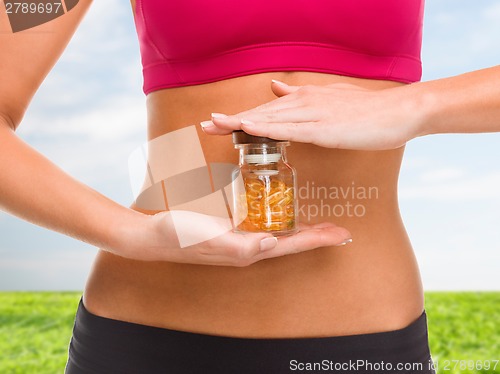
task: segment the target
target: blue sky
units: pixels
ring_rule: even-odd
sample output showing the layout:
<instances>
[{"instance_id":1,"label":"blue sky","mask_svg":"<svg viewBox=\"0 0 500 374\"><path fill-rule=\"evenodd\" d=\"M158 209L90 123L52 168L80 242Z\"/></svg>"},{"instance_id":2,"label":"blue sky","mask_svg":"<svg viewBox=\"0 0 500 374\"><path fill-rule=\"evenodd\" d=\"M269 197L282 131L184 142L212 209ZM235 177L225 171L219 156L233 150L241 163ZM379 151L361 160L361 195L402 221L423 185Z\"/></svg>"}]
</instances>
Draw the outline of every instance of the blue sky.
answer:
<instances>
[{"instance_id":1,"label":"blue sky","mask_svg":"<svg viewBox=\"0 0 500 374\"><path fill-rule=\"evenodd\" d=\"M145 120L146 116L138 45L129 4L122 0L107 0L94 3L63 56L35 96L18 133L25 140L70 174L121 204L128 205L133 199L128 179L127 160L129 153L146 139ZM439 135L416 139L409 143L401 171L400 190L401 211L421 268L424 287L429 290L500 290L500 203L500 134ZM493 0L474 2L467 0L428 0L426 7L423 52L424 80L435 79L500 64L500 3ZM96 250L88 245L30 224L0 212L0 290L73 290L82 289Z\"/></svg>"}]
</instances>

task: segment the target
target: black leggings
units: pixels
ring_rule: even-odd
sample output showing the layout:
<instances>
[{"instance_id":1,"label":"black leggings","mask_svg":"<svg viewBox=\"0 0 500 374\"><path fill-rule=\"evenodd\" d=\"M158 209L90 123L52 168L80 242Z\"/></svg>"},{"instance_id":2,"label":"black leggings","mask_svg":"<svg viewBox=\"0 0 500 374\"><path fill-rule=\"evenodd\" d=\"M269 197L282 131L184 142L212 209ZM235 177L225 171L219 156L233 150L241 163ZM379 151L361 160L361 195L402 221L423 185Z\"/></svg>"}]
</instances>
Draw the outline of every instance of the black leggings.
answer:
<instances>
[{"instance_id":1,"label":"black leggings","mask_svg":"<svg viewBox=\"0 0 500 374\"><path fill-rule=\"evenodd\" d=\"M425 312L414 322L407 327L396 331L337 337L307 338L278 338L262 339L226 337L193 333L160 328L109 319L91 314L80 300L70 345L66 374L193 374L268 374L321 372L326 373L434 373L429 350Z\"/></svg>"}]
</instances>

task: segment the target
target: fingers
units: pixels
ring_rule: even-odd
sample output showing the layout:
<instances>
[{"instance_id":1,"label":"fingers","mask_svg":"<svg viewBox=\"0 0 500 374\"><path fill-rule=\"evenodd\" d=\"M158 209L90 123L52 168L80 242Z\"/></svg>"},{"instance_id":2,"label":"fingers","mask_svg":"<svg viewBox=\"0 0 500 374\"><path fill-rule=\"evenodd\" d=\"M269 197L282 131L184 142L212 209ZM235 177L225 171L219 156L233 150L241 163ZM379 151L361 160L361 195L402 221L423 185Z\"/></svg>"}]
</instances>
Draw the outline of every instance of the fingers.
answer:
<instances>
[{"instance_id":1,"label":"fingers","mask_svg":"<svg viewBox=\"0 0 500 374\"><path fill-rule=\"evenodd\" d=\"M231 132L235 130L239 130L241 126L241 113L239 114L229 116L222 114L216 113L212 113L211 122L215 124L216 127L222 130L230 131Z\"/></svg>"},{"instance_id":2,"label":"fingers","mask_svg":"<svg viewBox=\"0 0 500 374\"><path fill-rule=\"evenodd\" d=\"M259 255L275 248L278 242L277 238L268 233L239 233L229 232L225 234L204 243L204 245L201 249L201 253L206 257L209 263L227 265L240 267L247 266L259 260Z\"/></svg>"},{"instance_id":3,"label":"fingers","mask_svg":"<svg viewBox=\"0 0 500 374\"><path fill-rule=\"evenodd\" d=\"M351 241L351 235L349 231L332 223L326 222L316 224L301 224L299 232L290 236L277 238L268 233L240 233L230 232L208 241L200 248L202 255L206 257L207 263L218 264L223 264L240 267L247 266L264 259L268 258L272 258L328 246L336 246L346 244Z\"/></svg>"},{"instance_id":4,"label":"fingers","mask_svg":"<svg viewBox=\"0 0 500 374\"><path fill-rule=\"evenodd\" d=\"M280 140L288 140L298 142L315 143L314 135L318 135L317 127L319 126L318 122L307 122L297 123L293 122L285 123L270 123L249 121L243 120L241 127L246 133L257 136L267 137Z\"/></svg>"},{"instance_id":5,"label":"fingers","mask_svg":"<svg viewBox=\"0 0 500 374\"><path fill-rule=\"evenodd\" d=\"M268 254L274 257L293 253L297 253L322 247L339 245L344 243L351 239L351 234L344 228L332 226L328 227L313 227L314 228L304 230L292 236L280 238L277 246Z\"/></svg>"},{"instance_id":6,"label":"fingers","mask_svg":"<svg viewBox=\"0 0 500 374\"><path fill-rule=\"evenodd\" d=\"M321 247L344 245L352 241L350 232L344 228L338 227L332 224L322 223L310 227L293 235L285 237L280 237L276 246L268 251L257 254L253 259L256 261L268 258L272 258L315 249Z\"/></svg>"},{"instance_id":7,"label":"fingers","mask_svg":"<svg viewBox=\"0 0 500 374\"><path fill-rule=\"evenodd\" d=\"M236 116L230 116L222 119L218 118L211 121L205 121L201 123L203 131L207 134L212 135L227 135L231 133L235 130L242 130L252 135L268 137L281 140L288 140L302 142L314 142L311 138L313 127L317 127L319 122L306 121L308 122L300 122L304 118L311 118L311 116L305 115L300 108L296 108L276 113L269 114L267 113L254 114L242 119Z\"/></svg>"},{"instance_id":8,"label":"fingers","mask_svg":"<svg viewBox=\"0 0 500 374\"><path fill-rule=\"evenodd\" d=\"M220 113L212 113L211 119L200 122L200 125L205 133L212 135L226 135L231 133L232 131L241 129L241 119L256 120L264 120L268 122L274 119L278 122L300 122L301 115L304 116L301 110L292 113L286 112L287 109L296 109L300 106L295 97L286 97L287 94L292 93L298 90L301 86L291 86L279 81L273 80L271 84L272 90L279 98L263 104L252 109L232 115L228 115Z\"/></svg>"},{"instance_id":9,"label":"fingers","mask_svg":"<svg viewBox=\"0 0 500 374\"><path fill-rule=\"evenodd\" d=\"M323 86L324 87L338 89L350 90L365 91L369 91L369 89L361 86L343 82L342 83L338 82L330 84Z\"/></svg>"},{"instance_id":10,"label":"fingers","mask_svg":"<svg viewBox=\"0 0 500 374\"><path fill-rule=\"evenodd\" d=\"M276 96L281 97L293 92L299 89L301 87L299 86L291 86L283 82L276 80L272 80L271 88L273 92Z\"/></svg>"},{"instance_id":11,"label":"fingers","mask_svg":"<svg viewBox=\"0 0 500 374\"><path fill-rule=\"evenodd\" d=\"M206 134L213 135L227 135L231 133L235 130L241 130L241 114L233 115L229 116L224 114L218 113L212 113L211 120L206 121L202 121L200 124L203 130Z\"/></svg>"},{"instance_id":12,"label":"fingers","mask_svg":"<svg viewBox=\"0 0 500 374\"><path fill-rule=\"evenodd\" d=\"M269 137L275 139L302 142L316 143L315 136L318 136L318 129L319 123L315 120L321 116L307 107L297 106L298 107L285 108L278 110L271 108L265 111L253 111L245 113L241 115L227 116L223 117L219 114L213 117L211 121L206 121L202 123L203 131L210 135L223 135L230 134L232 131L241 129L249 134L257 136Z\"/></svg>"},{"instance_id":13,"label":"fingers","mask_svg":"<svg viewBox=\"0 0 500 374\"><path fill-rule=\"evenodd\" d=\"M307 230L305 229L317 228L315 229L322 228L327 228L336 227L338 226L331 222L324 222L312 225L313 224L308 224L300 222L299 225L299 230L302 231Z\"/></svg>"},{"instance_id":14,"label":"fingers","mask_svg":"<svg viewBox=\"0 0 500 374\"><path fill-rule=\"evenodd\" d=\"M228 116L224 114L218 113L212 113L211 120L208 120L200 122L200 125L205 133L211 135L225 135L229 134L234 130L238 130L240 127L240 121L237 117L233 116ZM220 121L216 121L219 117ZM217 122L217 126L213 125Z\"/></svg>"},{"instance_id":15,"label":"fingers","mask_svg":"<svg viewBox=\"0 0 500 374\"><path fill-rule=\"evenodd\" d=\"M351 233L344 228L338 227L334 223L325 222L313 225L307 224L301 224L299 232L290 236L277 238L268 233L236 233L231 231L207 241L196 247L200 257L194 262L215 265L224 265L240 267L248 266L258 261L268 258L272 258L305 251L321 247L345 245L351 241ZM184 257L189 257L186 251Z\"/></svg>"}]
</instances>

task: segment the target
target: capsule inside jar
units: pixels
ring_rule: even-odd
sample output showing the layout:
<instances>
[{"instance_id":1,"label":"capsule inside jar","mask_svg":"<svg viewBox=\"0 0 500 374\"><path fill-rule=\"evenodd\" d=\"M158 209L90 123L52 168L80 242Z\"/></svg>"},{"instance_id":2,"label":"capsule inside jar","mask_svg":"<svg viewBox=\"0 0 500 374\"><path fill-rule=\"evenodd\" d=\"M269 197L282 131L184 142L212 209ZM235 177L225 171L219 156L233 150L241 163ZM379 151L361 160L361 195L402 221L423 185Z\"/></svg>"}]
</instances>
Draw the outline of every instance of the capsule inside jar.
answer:
<instances>
[{"instance_id":1,"label":"capsule inside jar","mask_svg":"<svg viewBox=\"0 0 500 374\"><path fill-rule=\"evenodd\" d=\"M287 163L285 148L290 142L252 136L241 131L233 133L233 140L236 148L240 150L240 159L239 166L236 171L237 177L241 178L239 190L235 191L234 196L233 214L235 219L235 230L247 232L269 232L276 236L291 234L297 230L297 202L295 197L296 179L295 171L292 166Z\"/></svg>"}]
</instances>

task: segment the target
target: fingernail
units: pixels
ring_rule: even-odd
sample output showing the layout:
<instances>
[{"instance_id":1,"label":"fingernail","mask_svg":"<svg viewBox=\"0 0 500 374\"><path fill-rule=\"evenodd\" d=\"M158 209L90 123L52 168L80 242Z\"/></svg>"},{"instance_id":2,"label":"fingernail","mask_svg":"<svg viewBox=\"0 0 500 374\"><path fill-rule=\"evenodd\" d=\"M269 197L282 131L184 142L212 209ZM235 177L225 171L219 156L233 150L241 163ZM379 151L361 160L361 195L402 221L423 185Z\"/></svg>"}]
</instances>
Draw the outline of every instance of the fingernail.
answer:
<instances>
[{"instance_id":1,"label":"fingernail","mask_svg":"<svg viewBox=\"0 0 500 374\"><path fill-rule=\"evenodd\" d=\"M276 237L267 237L269 238L262 239L260 242L260 250L263 251L267 251L277 246L278 240Z\"/></svg>"},{"instance_id":2,"label":"fingernail","mask_svg":"<svg viewBox=\"0 0 500 374\"><path fill-rule=\"evenodd\" d=\"M240 123L246 126L251 126L255 125L255 123L251 121L243 119L239 122L242 122Z\"/></svg>"},{"instance_id":3,"label":"fingernail","mask_svg":"<svg viewBox=\"0 0 500 374\"><path fill-rule=\"evenodd\" d=\"M200 123L201 127L203 128L207 128L215 125L213 123L212 121L203 121L201 122Z\"/></svg>"},{"instance_id":4,"label":"fingernail","mask_svg":"<svg viewBox=\"0 0 500 374\"><path fill-rule=\"evenodd\" d=\"M352 242L352 239L347 239L347 240L335 246L343 246Z\"/></svg>"},{"instance_id":5,"label":"fingernail","mask_svg":"<svg viewBox=\"0 0 500 374\"><path fill-rule=\"evenodd\" d=\"M272 82L280 85L288 86L287 84L283 82L278 80L272 79Z\"/></svg>"},{"instance_id":6,"label":"fingernail","mask_svg":"<svg viewBox=\"0 0 500 374\"><path fill-rule=\"evenodd\" d=\"M226 115L221 113L211 113L211 117L217 119L225 118L229 116Z\"/></svg>"}]
</instances>

